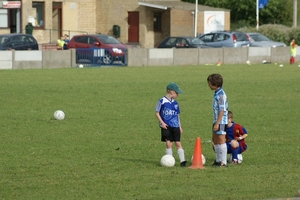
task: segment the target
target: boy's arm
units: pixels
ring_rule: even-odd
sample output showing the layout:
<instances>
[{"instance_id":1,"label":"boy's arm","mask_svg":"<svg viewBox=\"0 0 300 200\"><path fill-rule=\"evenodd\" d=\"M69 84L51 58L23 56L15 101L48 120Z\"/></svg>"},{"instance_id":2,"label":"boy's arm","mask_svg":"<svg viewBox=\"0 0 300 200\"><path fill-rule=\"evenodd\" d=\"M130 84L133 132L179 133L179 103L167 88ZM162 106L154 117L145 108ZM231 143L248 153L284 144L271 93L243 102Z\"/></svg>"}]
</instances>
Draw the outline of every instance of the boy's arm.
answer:
<instances>
[{"instance_id":1,"label":"boy's arm","mask_svg":"<svg viewBox=\"0 0 300 200\"><path fill-rule=\"evenodd\" d=\"M244 140L248 135L246 129L242 126L238 124L234 124L233 130L235 135L235 139L239 141L240 140Z\"/></svg>"},{"instance_id":2,"label":"boy's arm","mask_svg":"<svg viewBox=\"0 0 300 200\"><path fill-rule=\"evenodd\" d=\"M180 133L184 132L183 131L181 125L179 114L178 115L178 122L180 130Z\"/></svg>"},{"instance_id":3,"label":"boy's arm","mask_svg":"<svg viewBox=\"0 0 300 200\"><path fill-rule=\"evenodd\" d=\"M161 125L161 128L166 129L167 129L167 126L162 119L159 113L159 111L158 113L156 110L155 115Z\"/></svg>"}]
</instances>

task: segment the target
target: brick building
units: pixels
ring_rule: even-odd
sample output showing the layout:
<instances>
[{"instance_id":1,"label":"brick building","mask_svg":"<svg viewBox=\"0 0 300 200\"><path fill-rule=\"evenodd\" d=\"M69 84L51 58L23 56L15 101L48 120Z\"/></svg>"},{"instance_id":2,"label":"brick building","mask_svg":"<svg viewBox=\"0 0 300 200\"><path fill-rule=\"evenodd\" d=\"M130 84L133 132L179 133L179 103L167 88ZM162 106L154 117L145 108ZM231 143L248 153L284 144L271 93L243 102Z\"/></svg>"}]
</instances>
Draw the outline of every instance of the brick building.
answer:
<instances>
[{"instance_id":1,"label":"brick building","mask_svg":"<svg viewBox=\"0 0 300 200\"><path fill-rule=\"evenodd\" d=\"M0 1L0 33L25 32L26 25L30 22L34 25L33 35L37 39L39 43L47 43L54 42L63 34L67 33L71 36L84 33L99 33L113 35L117 32L120 32L119 40L125 43L137 44L146 48L154 47L164 38L168 36L184 35L193 36L195 32L194 28L196 23L197 27L196 33L205 33L208 21L211 20L211 24L217 24L222 25L217 29L230 30L230 11L222 9L198 5L198 12L197 23L195 21L195 4L183 2L179 0L75 0L22 0L20 1Z\"/></svg>"}]
</instances>

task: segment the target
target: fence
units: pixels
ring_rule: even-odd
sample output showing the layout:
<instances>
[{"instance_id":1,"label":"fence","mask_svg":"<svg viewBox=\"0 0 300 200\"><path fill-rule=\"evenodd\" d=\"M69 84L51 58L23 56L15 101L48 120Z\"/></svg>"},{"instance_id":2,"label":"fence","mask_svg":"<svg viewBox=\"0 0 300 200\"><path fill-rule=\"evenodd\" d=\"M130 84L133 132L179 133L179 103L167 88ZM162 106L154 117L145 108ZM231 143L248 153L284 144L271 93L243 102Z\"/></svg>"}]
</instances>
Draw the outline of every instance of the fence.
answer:
<instances>
[{"instance_id":1,"label":"fence","mask_svg":"<svg viewBox=\"0 0 300 200\"><path fill-rule=\"evenodd\" d=\"M247 59L253 64L260 63L264 60L275 63L289 63L290 52L289 51L289 47L280 47L276 48L268 47L251 47L249 48L231 48L179 49L158 49L154 48L150 49L144 48L130 48L124 53L122 57L112 53L113 50L103 49L85 49L55 50L23 51L0 51L0 69L31 69L54 68L63 68L98 66L106 66L110 65L121 66L167 66L190 65L196 65L215 64L219 61L223 64L246 64ZM300 64L300 47L297 48L296 62Z\"/></svg>"},{"instance_id":2,"label":"fence","mask_svg":"<svg viewBox=\"0 0 300 200\"><path fill-rule=\"evenodd\" d=\"M35 37L39 44L50 43L56 43L57 39L59 39L62 35L67 34L68 34L70 38L74 36L75 35L82 34L86 34L89 32L85 31L70 30L56 29L50 29L44 28L46 29L33 29L32 34ZM25 29L23 29L22 28L21 33L25 33Z\"/></svg>"},{"instance_id":3,"label":"fence","mask_svg":"<svg viewBox=\"0 0 300 200\"><path fill-rule=\"evenodd\" d=\"M190 65L206 65L217 64L219 61L223 64L244 64L248 61L253 64L258 63L262 63L264 60L268 62L279 63L289 63L290 52L289 47L275 47L277 48L269 47L242 47L240 48L189 48L181 49L183 48L162 49L154 48L150 49L142 48L136 48L128 49L128 66L167 66ZM297 48L296 62L300 61L300 47Z\"/></svg>"},{"instance_id":4,"label":"fence","mask_svg":"<svg viewBox=\"0 0 300 200\"><path fill-rule=\"evenodd\" d=\"M127 64L127 50L125 49L120 49L122 50L115 48L95 48L87 49L80 48L76 49L76 64L82 66L108 66L126 66Z\"/></svg>"},{"instance_id":5,"label":"fence","mask_svg":"<svg viewBox=\"0 0 300 200\"><path fill-rule=\"evenodd\" d=\"M127 52L123 53L120 57L119 53L117 56L111 49L106 49L94 48L92 49L81 49L59 50L41 50L19 51L12 50L6 51L0 51L0 69L32 69L55 68L69 68L82 66L89 67L114 66L127 66Z\"/></svg>"}]
</instances>

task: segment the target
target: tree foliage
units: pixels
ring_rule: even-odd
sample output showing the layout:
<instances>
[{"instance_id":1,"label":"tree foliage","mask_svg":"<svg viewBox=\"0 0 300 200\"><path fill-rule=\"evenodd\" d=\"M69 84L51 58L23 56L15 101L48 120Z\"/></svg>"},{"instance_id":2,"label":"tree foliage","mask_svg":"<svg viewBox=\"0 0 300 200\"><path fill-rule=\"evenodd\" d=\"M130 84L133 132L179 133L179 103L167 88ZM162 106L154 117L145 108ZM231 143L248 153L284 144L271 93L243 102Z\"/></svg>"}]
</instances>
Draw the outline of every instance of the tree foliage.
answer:
<instances>
[{"instance_id":1,"label":"tree foliage","mask_svg":"<svg viewBox=\"0 0 300 200\"><path fill-rule=\"evenodd\" d=\"M231 25L234 26L244 25L252 26L256 26L256 0L198 0L198 4L214 7L229 9L231 14ZM267 4L263 9L259 10L259 24L282 24L287 26L291 26L293 21L293 0L270 0ZM185 2L195 3L197 0L181 0Z\"/></svg>"}]
</instances>

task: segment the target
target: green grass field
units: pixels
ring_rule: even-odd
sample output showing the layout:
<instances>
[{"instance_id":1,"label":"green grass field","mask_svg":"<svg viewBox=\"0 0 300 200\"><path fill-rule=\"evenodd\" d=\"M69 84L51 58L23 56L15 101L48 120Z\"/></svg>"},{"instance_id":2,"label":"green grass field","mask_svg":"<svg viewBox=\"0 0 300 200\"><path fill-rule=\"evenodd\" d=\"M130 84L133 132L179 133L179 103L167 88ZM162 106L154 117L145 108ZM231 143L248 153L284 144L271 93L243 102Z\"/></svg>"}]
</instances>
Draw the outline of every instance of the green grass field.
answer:
<instances>
[{"instance_id":1,"label":"green grass field","mask_svg":"<svg viewBox=\"0 0 300 200\"><path fill-rule=\"evenodd\" d=\"M138 199L183 199L187 200L210 199L263 199L296 197L297 192L300 188L300 138L299 134L300 104L300 67L287 65L281 68L273 64L265 65L261 64L248 66L242 65L202 66L86 68L27 70L0 70L1 107L0 119L0 199ZM244 160L241 165L229 165L227 169L211 167L215 157L210 143L204 142L211 139L211 125L212 120L211 103L213 92L207 86L206 77L212 73L221 73L224 79L223 87L228 96L229 108L234 114L234 121L245 126L249 135L247 139L248 149L243 155ZM185 93L177 97L181 110L181 121L183 128L182 141L189 167L190 159L193 154L195 138L200 136L202 151L206 158L205 170L198 169L180 168L175 146L172 150L177 164L171 168L162 168L159 162L164 153L165 144L160 141L160 132L154 113L156 101L165 94L165 87L171 80L177 83ZM53 120L53 112L59 109L65 111L66 117L63 121Z\"/></svg>"}]
</instances>

